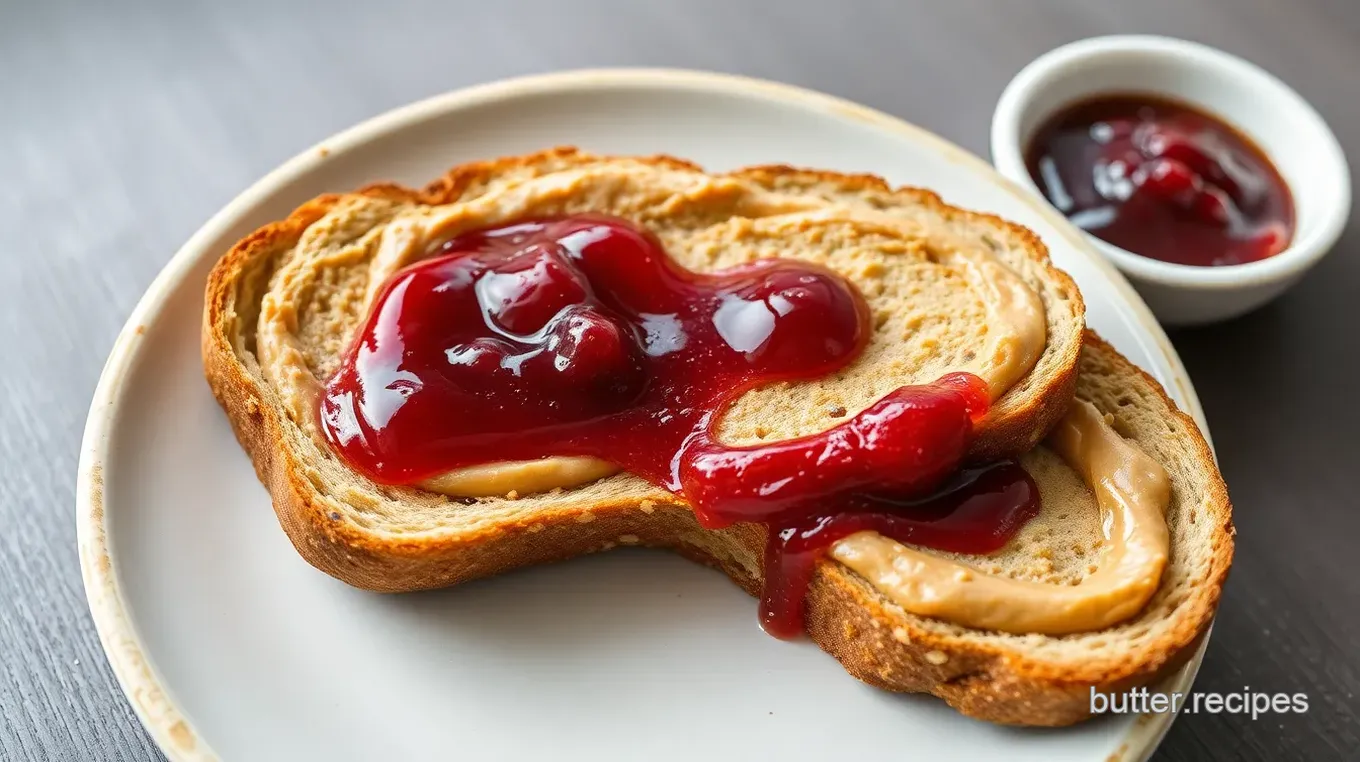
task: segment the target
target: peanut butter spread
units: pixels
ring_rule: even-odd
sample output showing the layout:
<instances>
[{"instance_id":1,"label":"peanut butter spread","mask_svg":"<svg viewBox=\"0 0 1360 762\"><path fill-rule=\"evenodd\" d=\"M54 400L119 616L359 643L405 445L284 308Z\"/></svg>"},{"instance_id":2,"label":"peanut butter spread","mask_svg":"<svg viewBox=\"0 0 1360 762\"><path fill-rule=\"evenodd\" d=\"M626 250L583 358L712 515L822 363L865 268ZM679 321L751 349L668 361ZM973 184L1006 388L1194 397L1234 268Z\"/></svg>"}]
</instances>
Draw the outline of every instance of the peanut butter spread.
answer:
<instances>
[{"instance_id":1,"label":"peanut butter spread","mask_svg":"<svg viewBox=\"0 0 1360 762\"><path fill-rule=\"evenodd\" d=\"M915 359L889 356L915 334L953 319L966 328L946 337L958 345L914 382L927 382L944 371L967 371L984 378L995 401L1032 370L1048 341L1044 305L1037 292L999 258L993 243L950 229L926 229L921 221L855 199L771 190L748 180L624 160L611 160L492 183L456 203L436 207L360 194L347 198L310 226L282 257L262 299L256 339L261 368L295 422L327 448L314 417L328 368L318 355L337 354L386 281L399 269L426 256L436 245L466 231L525 219L589 211L615 214L647 226L683 266L708 271L767 256L807 257L831 266L861 286L879 327L862 362L880 362L865 373L863 406L904 382L881 369L918 371ZM1111 430L1091 407L1081 404L1050 439L1051 446L1090 482L1104 515L1109 548L1102 568L1077 586L1068 587L992 577L962 563L916 551L872 533L859 533L834 545L832 554L909 611L976 627L1019 632L1069 632L1100 628L1133 615L1156 589L1169 547L1163 512L1169 488L1161 468ZM460 497L520 495L585 484L617 472L614 465L587 457L546 457L528 462L488 464L454 470L419 484L424 489ZM964 291L968 301L894 324L924 287L928 297ZM903 268L942 267L941 284L889 283L885 273ZM837 419L798 420L789 436L834 426L848 411L836 403L820 405L841 410ZM758 415L756 424L737 428L737 439L764 438ZM930 333L913 351L930 352L945 341ZM339 281L361 285L316 298L321 289ZM317 352L317 323L323 326L326 352ZM883 259L901 255L919 257L905 265ZM884 325L902 333L882 335Z\"/></svg>"},{"instance_id":2,"label":"peanut butter spread","mask_svg":"<svg viewBox=\"0 0 1360 762\"><path fill-rule=\"evenodd\" d=\"M1165 470L1135 445L1123 439L1091 404L1078 400L1047 442L1090 485L1101 513L1105 552L1099 569L1075 586L1064 586L991 576L963 563L910 548L869 531L851 535L833 546L832 556L861 575L907 611L975 628L1017 633L1063 634L1104 629L1135 615L1157 590L1169 553L1169 536L1164 514L1170 497L1170 483Z\"/></svg>"},{"instance_id":3,"label":"peanut butter spread","mask_svg":"<svg viewBox=\"0 0 1360 762\"><path fill-rule=\"evenodd\" d=\"M1027 374L1043 351L1048 332L1039 296L982 242L946 231L924 231L919 222L861 203L806 194L773 192L741 178L709 176L700 172L618 160L577 167L501 184L462 202L435 207L355 195L308 228L282 262L262 300L257 343L262 370L280 394L291 417L323 443L313 417L323 380L311 364L299 328L303 307L331 270L362 267L367 278L360 302L341 305L352 313L365 314L386 281L400 268L427 255L433 245L467 231L530 217L589 211L613 213L645 224L686 267L708 269L766 256L799 254L765 247L759 235L775 241L790 232L837 247L836 256L859 268L843 273L861 286L873 307L884 267L875 258L909 252L911 240L930 239L929 257L964 279L984 312L974 318L981 326L966 356L939 371L970 371L986 380L994 400ZM423 488L458 497L483 497L579 486L617 471L612 465L587 458L548 457L533 461L462 468L420 484ZM875 312L891 311L890 302ZM825 419L823 429L839 421Z\"/></svg>"}]
</instances>

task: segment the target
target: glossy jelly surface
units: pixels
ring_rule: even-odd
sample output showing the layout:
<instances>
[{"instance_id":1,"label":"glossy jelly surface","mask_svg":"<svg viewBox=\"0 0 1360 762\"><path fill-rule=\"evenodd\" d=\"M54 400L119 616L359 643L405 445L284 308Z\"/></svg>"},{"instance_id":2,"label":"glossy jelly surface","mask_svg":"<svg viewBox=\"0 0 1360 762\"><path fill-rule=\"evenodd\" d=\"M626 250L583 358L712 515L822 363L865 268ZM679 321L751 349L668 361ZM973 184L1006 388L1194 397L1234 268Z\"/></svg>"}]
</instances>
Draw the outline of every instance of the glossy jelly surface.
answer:
<instances>
[{"instance_id":1,"label":"glossy jelly surface","mask_svg":"<svg viewBox=\"0 0 1360 762\"><path fill-rule=\"evenodd\" d=\"M408 485L463 466L555 456L596 456L683 496L709 529L752 520L770 525L764 623L773 634L788 636L802 629L799 582L830 543L852 530L873 528L905 541L985 548L1003 545L1032 506L1032 481L1014 463L989 466L983 479L958 470L977 422L988 408L986 385L975 376L954 373L927 385L902 387L835 427L811 436L748 447L727 446L714 439L715 422L730 401L755 385L820 377L848 365L864 349L871 331L866 303L852 284L830 270L792 259L765 260L709 275L688 271L670 258L651 234L622 220L600 215L530 221L461 235L389 279L322 397L318 416L326 437L347 464L378 482Z\"/></svg>"},{"instance_id":2,"label":"glossy jelly surface","mask_svg":"<svg viewBox=\"0 0 1360 762\"><path fill-rule=\"evenodd\" d=\"M1061 111L1039 127L1025 154L1029 173L1045 197L1079 227L1108 242L1139 255L1173 263L1201 266L1237 265L1266 259L1287 249L1294 233L1295 214L1291 191L1264 153L1231 125L1185 104L1143 95L1116 95L1087 100Z\"/></svg>"}]
</instances>

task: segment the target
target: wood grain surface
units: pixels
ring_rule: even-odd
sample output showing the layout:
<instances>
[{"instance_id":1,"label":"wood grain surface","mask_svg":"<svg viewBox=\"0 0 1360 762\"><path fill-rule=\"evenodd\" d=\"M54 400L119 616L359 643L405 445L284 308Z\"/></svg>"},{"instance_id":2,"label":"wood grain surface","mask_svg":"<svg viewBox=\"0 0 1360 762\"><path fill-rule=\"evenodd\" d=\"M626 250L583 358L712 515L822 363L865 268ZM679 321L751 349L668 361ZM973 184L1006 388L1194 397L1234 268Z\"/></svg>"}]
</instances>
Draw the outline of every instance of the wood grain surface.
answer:
<instances>
[{"instance_id":1,"label":"wood grain surface","mask_svg":"<svg viewBox=\"0 0 1360 762\"><path fill-rule=\"evenodd\" d=\"M78 442L95 382L118 329L139 295L179 245L220 206L280 161L333 132L391 107L453 88L512 75L584 66L644 65L704 68L771 78L834 93L906 118L984 155L991 106L1010 76L1034 56L1072 39L1103 33L1156 32L1197 39L1249 57L1277 73L1319 107L1352 157L1360 157L1360 3L1355 0L1003 0L899 1L574 0L399 3L337 2L0 1L0 395L0 760L144 760L161 758L122 697L102 654L83 599L72 518ZM1360 371L1360 233L1354 220L1334 253L1291 293L1257 314L1220 326L1172 334L1202 398L1236 507L1238 558L1196 689L1306 692L1311 711L1258 719L1229 714L1185 716L1176 722L1156 759L1360 759L1356 693L1360 691L1360 498L1360 406L1353 403Z\"/></svg>"}]
</instances>

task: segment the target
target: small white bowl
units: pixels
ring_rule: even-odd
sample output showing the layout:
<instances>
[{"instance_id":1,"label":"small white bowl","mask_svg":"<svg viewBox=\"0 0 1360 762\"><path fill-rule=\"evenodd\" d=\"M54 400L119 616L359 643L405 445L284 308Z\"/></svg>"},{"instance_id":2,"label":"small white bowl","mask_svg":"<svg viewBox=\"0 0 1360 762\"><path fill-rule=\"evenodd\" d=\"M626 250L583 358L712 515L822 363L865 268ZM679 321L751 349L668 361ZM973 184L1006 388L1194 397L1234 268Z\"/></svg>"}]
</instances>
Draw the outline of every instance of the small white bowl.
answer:
<instances>
[{"instance_id":1,"label":"small white bowl","mask_svg":"<svg viewBox=\"0 0 1360 762\"><path fill-rule=\"evenodd\" d=\"M996 107L991 128L992 162L1002 174L1039 195L1025 165L1024 151L1035 130L1058 109L1091 96L1115 93L1151 93L1187 102L1221 118L1251 138L1273 162L1292 192L1296 210L1296 230L1290 247L1267 260L1232 266L1201 267L1169 263L1138 255L1091 236L1087 236L1129 278L1162 323L1172 325L1204 324L1235 317L1265 304L1293 284L1331 249L1345 226L1352 202L1348 164L1337 140L1319 114L1291 88L1263 69L1236 56L1196 43L1158 36L1107 36L1078 41L1048 52L1025 67L1007 86Z\"/></svg>"}]
</instances>

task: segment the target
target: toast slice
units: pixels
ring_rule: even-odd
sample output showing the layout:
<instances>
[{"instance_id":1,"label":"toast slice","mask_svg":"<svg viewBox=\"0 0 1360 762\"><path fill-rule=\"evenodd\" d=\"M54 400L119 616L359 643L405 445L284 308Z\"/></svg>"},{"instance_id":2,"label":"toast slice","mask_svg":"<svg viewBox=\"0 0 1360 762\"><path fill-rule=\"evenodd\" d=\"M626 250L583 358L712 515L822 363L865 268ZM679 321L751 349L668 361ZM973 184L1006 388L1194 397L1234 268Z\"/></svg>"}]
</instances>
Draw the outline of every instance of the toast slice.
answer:
<instances>
[{"instance_id":1,"label":"toast slice","mask_svg":"<svg viewBox=\"0 0 1360 762\"><path fill-rule=\"evenodd\" d=\"M609 211L649 226L685 266L709 270L762 255L807 256L840 271L861 286L875 314L876 332L863 358L829 379L757 389L739 399L721 422L719 437L734 444L802 435L836 423L810 412L833 406L852 414L898 385L928 381L969 361L966 339L978 336L976 295L955 298L961 279L940 254L960 245L986 246L1041 297L1048 339L1029 373L997 400L977 439L977 457L1028 452L1064 412L1075 388L1166 468L1173 483L1171 560L1159 591L1140 616L1108 631L1060 637L982 632L908 614L836 561L821 563L808 594L807 621L810 636L857 677L886 689L935 693L966 714L1006 723L1062 725L1087 717L1088 691L1146 683L1174 666L1208 627L1232 552L1227 497L1207 448L1192 422L1173 407L1157 385L1096 338L1083 351L1081 296L1031 233L997 219L953 209L926 191L892 190L876 178L765 167L716 177L675 159L619 159L560 150L460 167L422 192L379 185L357 193L321 197L243 240L222 258L209 279L202 349L208 381L271 495L281 524L302 556L318 568L353 585L379 591L423 590L627 544L666 547L721 569L752 593L761 590L764 528L755 524L703 531L679 498L624 473L572 489L490 498L454 498L413 488L376 485L350 471L308 432L307 411L292 408L259 360L261 318L270 293L296 274L287 267L304 240L330 265L299 290L289 312L308 375L323 377L331 371L362 314L372 258L385 255L372 232L428 207L520 194L566 172L607 175L609 183L553 190L531 214ZM970 560L986 572L1069 585L1090 573L1092 538L1100 536L1093 496L1052 454L1040 447L1023 458L1045 496L1045 511L999 554ZM887 226L762 226L760 213L809 200L863 205L904 222ZM778 197L752 203L752 186ZM618 177L635 174L647 178L641 185Z\"/></svg>"}]
</instances>

